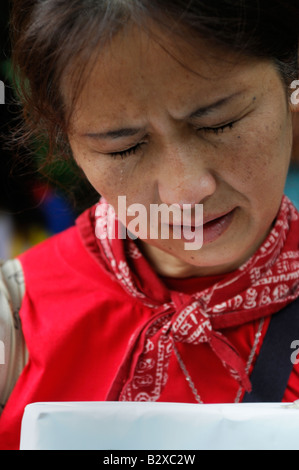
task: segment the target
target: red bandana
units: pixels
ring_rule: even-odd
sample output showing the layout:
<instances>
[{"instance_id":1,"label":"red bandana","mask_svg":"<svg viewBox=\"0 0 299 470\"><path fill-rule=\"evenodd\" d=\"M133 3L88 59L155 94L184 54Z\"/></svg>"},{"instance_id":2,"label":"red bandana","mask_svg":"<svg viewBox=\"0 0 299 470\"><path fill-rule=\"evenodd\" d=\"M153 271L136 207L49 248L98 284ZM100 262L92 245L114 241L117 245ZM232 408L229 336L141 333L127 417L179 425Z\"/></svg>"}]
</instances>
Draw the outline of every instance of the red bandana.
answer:
<instances>
[{"instance_id":1,"label":"red bandana","mask_svg":"<svg viewBox=\"0 0 299 470\"><path fill-rule=\"evenodd\" d=\"M130 350L123 364L108 398L112 400L143 401L157 401L168 378L168 366L175 342L183 342L195 344L206 342L233 376L246 390L251 391L251 385L245 370L245 366L238 352L220 330L245 323L275 313L299 296L299 214L290 201L284 196L275 224L268 237L253 257L237 270L228 274L220 281L200 292L190 295L168 290L150 266L135 244L128 236L126 240L109 239L106 235L118 222L111 212L107 203L103 198L95 208L92 222L97 231L97 249L103 265L113 278L117 280L129 294L153 309L152 317L131 339Z\"/></svg>"}]
</instances>

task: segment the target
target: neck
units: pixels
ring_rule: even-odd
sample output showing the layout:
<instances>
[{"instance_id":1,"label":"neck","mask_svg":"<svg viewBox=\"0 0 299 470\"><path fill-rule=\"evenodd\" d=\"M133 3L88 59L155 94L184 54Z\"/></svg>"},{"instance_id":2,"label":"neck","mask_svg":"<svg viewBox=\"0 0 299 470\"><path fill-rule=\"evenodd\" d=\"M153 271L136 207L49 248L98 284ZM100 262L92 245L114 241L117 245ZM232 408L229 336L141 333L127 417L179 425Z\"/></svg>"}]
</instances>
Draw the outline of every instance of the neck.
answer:
<instances>
[{"instance_id":1,"label":"neck","mask_svg":"<svg viewBox=\"0 0 299 470\"><path fill-rule=\"evenodd\" d=\"M238 267L218 266L198 266L190 264L162 250L139 239L138 242L138 246L140 250L147 259L155 271L159 276L175 278L204 277L225 274L234 270Z\"/></svg>"}]
</instances>

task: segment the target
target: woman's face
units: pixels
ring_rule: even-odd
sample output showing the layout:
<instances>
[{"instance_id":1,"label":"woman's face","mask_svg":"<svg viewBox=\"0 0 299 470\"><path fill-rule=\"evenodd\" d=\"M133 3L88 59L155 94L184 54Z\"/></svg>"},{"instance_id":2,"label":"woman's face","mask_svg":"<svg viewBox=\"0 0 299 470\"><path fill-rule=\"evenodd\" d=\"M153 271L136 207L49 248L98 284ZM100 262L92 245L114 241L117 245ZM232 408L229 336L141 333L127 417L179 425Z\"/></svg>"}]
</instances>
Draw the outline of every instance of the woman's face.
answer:
<instances>
[{"instance_id":1,"label":"woman's face","mask_svg":"<svg viewBox=\"0 0 299 470\"><path fill-rule=\"evenodd\" d=\"M171 236L167 239L144 239L139 243L159 274L179 277L220 274L237 268L253 254L266 237L279 210L290 159L292 143L292 118L283 82L273 64L267 61L239 58L211 47L203 41L198 41L196 54L194 49L183 47L179 40L164 39L165 49L145 34L132 28L127 34L119 34L99 57L82 90L73 116L69 139L75 159L95 189L118 211L118 196L126 196L127 206L136 203L143 204L150 216L150 204L157 204L203 204L203 246L196 250L185 250L185 239L175 239ZM64 90L68 102L67 79ZM127 217L128 223L136 215Z\"/></svg>"}]
</instances>

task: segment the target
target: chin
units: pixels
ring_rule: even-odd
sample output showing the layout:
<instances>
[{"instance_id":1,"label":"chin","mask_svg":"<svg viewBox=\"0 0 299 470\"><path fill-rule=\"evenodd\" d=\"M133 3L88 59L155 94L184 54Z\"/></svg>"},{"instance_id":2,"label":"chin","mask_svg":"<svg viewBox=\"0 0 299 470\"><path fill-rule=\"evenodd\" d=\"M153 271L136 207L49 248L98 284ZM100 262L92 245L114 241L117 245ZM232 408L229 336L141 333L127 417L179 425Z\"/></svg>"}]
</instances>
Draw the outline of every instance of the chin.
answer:
<instances>
[{"instance_id":1,"label":"chin","mask_svg":"<svg viewBox=\"0 0 299 470\"><path fill-rule=\"evenodd\" d=\"M169 251L182 261L196 267L213 271L214 274L234 271L247 261L253 254L249 246L247 250L242 243L241 247L234 243L233 245L229 244L225 244L217 246L213 246L213 242L202 246L201 250L187 251L183 248Z\"/></svg>"}]
</instances>

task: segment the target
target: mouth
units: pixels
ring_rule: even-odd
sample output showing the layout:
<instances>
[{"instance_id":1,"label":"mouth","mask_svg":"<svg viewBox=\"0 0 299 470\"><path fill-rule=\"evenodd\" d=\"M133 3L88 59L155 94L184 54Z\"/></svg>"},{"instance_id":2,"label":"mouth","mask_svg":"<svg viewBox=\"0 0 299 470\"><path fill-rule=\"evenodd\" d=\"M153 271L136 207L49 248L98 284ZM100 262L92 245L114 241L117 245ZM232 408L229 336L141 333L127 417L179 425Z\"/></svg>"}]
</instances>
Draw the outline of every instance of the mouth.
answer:
<instances>
[{"instance_id":1,"label":"mouth","mask_svg":"<svg viewBox=\"0 0 299 470\"><path fill-rule=\"evenodd\" d=\"M192 236L190 239L190 232L194 233L193 239L195 239L196 230L203 229L203 244L212 243L210 242L216 241L219 237L223 235L230 226L233 220L237 208L235 208L219 215L212 215L204 216L203 220L203 224L200 224L194 220L190 220L190 224L183 225L174 223L170 225L171 230L177 234L179 233L181 239L187 241L192 242ZM189 230L189 236L185 238L184 233L188 233Z\"/></svg>"},{"instance_id":2,"label":"mouth","mask_svg":"<svg viewBox=\"0 0 299 470\"><path fill-rule=\"evenodd\" d=\"M233 220L236 211L236 207L234 209L224 214L217 217L211 217L206 219L203 226L203 242L204 244L216 241L219 237L223 235L230 226Z\"/></svg>"}]
</instances>

